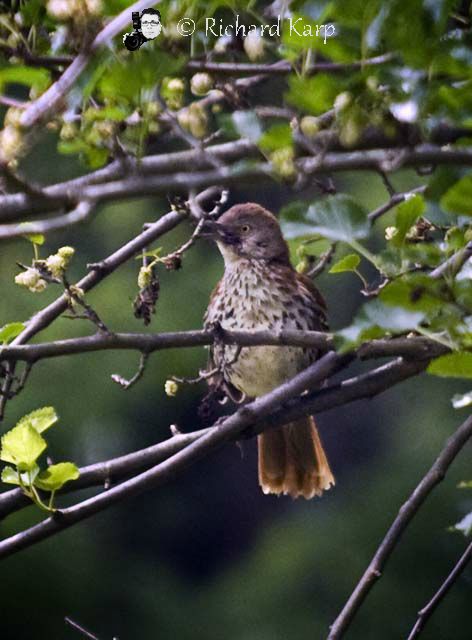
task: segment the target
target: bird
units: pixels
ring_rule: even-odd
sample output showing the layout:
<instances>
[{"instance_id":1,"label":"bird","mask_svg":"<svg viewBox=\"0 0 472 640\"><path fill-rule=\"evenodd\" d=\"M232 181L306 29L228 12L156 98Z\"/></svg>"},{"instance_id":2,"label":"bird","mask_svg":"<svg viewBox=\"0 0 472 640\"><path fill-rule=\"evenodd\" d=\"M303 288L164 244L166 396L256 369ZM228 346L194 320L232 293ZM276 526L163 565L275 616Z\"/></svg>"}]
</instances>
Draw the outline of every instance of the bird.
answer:
<instances>
[{"instance_id":1,"label":"bird","mask_svg":"<svg viewBox=\"0 0 472 640\"><path fill-rule=\"evenodd\" d=\"M248 202L232 206L217 220L206 220L202 226L202 236L215 240L224 260L224 274L212 293L204 319L204 328L219 326L224 330L269 330L275 333L284 329L327 331L326 306L323 298L309 277L298 273L290 262L289 249L276 216L257 203ZM314 420L310 415L276 428L267 430L258 435L258 470L259 484L265 494L288 495L295 499L301 496L307 499L317 496L336 484ZM244 399L262 396L291 378L317 359L317 349L291 346L253 346L240 348L234 345L217 344L210 347L210 364L220 375L210 379L210 384L223 386L230 397Z\"/></svg>"}]
</instances>

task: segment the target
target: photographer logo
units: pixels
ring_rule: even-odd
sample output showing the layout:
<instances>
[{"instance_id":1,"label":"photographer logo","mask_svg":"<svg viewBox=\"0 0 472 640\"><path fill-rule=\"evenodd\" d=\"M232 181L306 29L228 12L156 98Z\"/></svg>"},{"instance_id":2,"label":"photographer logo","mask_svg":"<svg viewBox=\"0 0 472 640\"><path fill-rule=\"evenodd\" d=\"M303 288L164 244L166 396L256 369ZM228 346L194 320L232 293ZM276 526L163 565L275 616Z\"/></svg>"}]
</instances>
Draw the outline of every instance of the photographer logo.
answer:
<instances>
[{"instance_id":1,"label":"photographer logo","mask_svg":"<svg viewBox=\"0 0 472 640\"><path fill-rule=\"evenodd\" d=\"M126 48L131 51L136 51L145 43L156 38L162 32L161 15L158 10L152 8L148 8L143 10L140 17L139 12L132 12L132 17L133 33L126 33L123 37L123 42Z\"/></svg>"}]
</instances>

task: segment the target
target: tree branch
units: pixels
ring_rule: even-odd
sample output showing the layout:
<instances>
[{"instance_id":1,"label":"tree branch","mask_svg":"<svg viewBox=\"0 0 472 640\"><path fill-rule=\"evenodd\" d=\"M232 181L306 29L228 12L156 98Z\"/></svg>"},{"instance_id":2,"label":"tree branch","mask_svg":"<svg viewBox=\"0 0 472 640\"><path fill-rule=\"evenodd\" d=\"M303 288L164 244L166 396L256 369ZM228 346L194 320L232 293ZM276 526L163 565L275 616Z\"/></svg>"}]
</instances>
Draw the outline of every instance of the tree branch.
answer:
<instances>
[{"instance_id":1,"label":"tree branch","mask_svg":"<svg viewBox=\"0 0 472 640\"><path fill-rule=\"evenodd\" d=\"M0 197L0 220L4 222L14 221L25 215L30 217L41 212L70 207L74 201L84 198L84 187L106 183L113 183L127 176L131 178L139 173L141 179L152 176L186 170L194 170L200 168L208 168L212 166L207 156L211 155L218 159L228 162L259 153L256 146L245 139L207 147L205 156L193 149L189 150L148 156L143 158L139 161L133 158L115 160L105 167L80 177L43 188L41 193L43 198L33 198L28 194L24 193L8 194Z\"/></svg>"},{"instance_id":2,"label":"tree branch","mask_svg":"<svg viewBox=\"0 0 472 640\"><path fill-rule=\"evenodd\" d=\"M189 71L205 71L217 74L228 75L261 74L266 75L285 75L293 71L293 65L289 62L283 61L273 64L241 63L225 62L216 62L200 60L190 60L186 66ZM305 72L310 75L320 72L332 73L350 71L360 69L366 66L372 66L381 65L391 61L396 57L392 53L385 54L359 61L348 63L318 62L306 67Z\"/></svg>"},{"instance_id":3,"label":"tree branch","mask_svg":"<svg viewBox=\"0 0 472 640\"><path fill-rule=\"evenodd\" d=\"M95 212L95 204L89 201L83 201L78 203L74 209L63 215L43 220L19 224L12 224L0 225L0 240L10 238L20 237L29 234L45 234L81 223L88 219Z\"/></svg>"},{"instance_id":4,"label":"tree branch","mask_svg":"<svg viewBox=\"0 0 472 640\"><path fill-rule=\"evenodd\" d=\"M411 363L398 359L374 370L292 400L306 389L317 387L323 380L348 364L353 356L329 353L289 381L241 408L222 422L199 437L195 441L162 462L109 490L58 512L53 516L27 530L14 535L0 543L0 558L9 556L57 533L125 499L162 484L193 463L230 441L239 439L251 427L250 435L254 435L268 428L275 428L302 416L323 411L362 398L371 397L420 372L426 364Z\"/></svg>"},{"instance_id":5,"label":"tree branch","mask_svg":"<svg viewBox=\"0 0 472 640\"><path fill-rule=\"evenodd\" d=\"M403 533L431 492L443 479L449 467L464 446L472 436L472 416L467 419L447 441L441 452L429 470L407 500L400 509L398 514L378 548L369 565L337 618L331 627L327 640L337 640L343 636L348 628L376 582L381 576L386 563L400 539Z\"/></svg>"},{"instance_id":6,"label":"tree branch","mask_svg":"<svg viewBox=\"0 0 472 640\"><path fill-rule=\"evenodd\" d=\"M209 431L209 429L203 429L188 433L179 433L164 441L140 450L108 460L92 464L81 468L79 477L76 481L66 484L60 494L73 492L80 489L101 486L106 489L120 481L146 469L169 457L187 446ZM31 500L24 495L20 488L0 493L0 521L10 514L28 506L32 506Z\"/></svg>"},{"instance_id":7,"label":"tree branch","mask_svg":"<svg viewBox=\"0 0 472 640\"><path fill-rule=\"evenodd\" d=\"M210 330L192 330L183 332L154 333L96 333L95 335L28 345L13 343L0 349L0 361L24 361L32 363L44 359L104 350L135 350L144 353L150 353L160 350L211 345L217 339L226 344L244 347L268 345L281 346L295 346L315 348L324 351L334 348L332 334L315 331L284 330L276 333L269 331L218 331L217 336ZM362 359L402 356L408 359L426 360L448 352L447 347L426 338L418 336L405 337L378 339L370 341L360 346L357 351L358 356Z\"/></svg>"},{"instance_id":8,"label":"tree branch","mask_svg":"<svg viewBox=\"0 0 472 640\"><path fill-rule=\"evenodd\" d=\"M472 557L472 541L468 546L451 572L441 586L427 605L418 612L418 618L407 640L413 640L418 637L423 630L427 622L465 568Z\"/></svg>"},{"instance_id":9,"label":"tree branch","mask_svg":"<svg viewBox=\"0 0 472 640\"><path fill-rule=\"evenodd\" d=\"M368 218L372 223L396 206L410 197L415 194L423 194L426 190L427 186L423 185L411 190L411 191L400 193L396 193L391 196L390 200L379 207L370 213L369 212Z\"/></svg>"},{"instance_id":10,"label":"tree branch","mask_svg":"<svg viewBox=\"0 0 472 640\"><path fill-rule=\"evenodd\" d=\"M269 162L256 162L246 166L236 163L199 171L195 168L209 167L208 153L225 161L261 156L258 147L246 139L206 148L206 155L194 150L151 156L142 160L140 171L119 179L124 173L123 164L117 161L105 168L77 179L46 187L42 190L43 198L35 198L25 193L10 194L0 197L0 220L6 222L37 214L42 211L73 206L77 200L88 200L99 203L149 195L166 194L170 191L186 192L190 189L202 189L215 184L227 185L258 180L270 180L274 171ZM443 164L472 166L472 147L444 148L428 143L411 148L380 148L346 152L329 152L313 157L302 157L297 160L297 167L308 176L327 174L340 171L367 170L393 172L405 167L414 167ZM135 166L132 160L131 169Z\"/></svg>"},{"instance_id":11,"label":"tree branch","mask_svg":"<svg viewBox=\"0 0 472 640\"><path fill-rule=\"evenodd\" d=\"M187 217L183 214L175 211L171 211L150 225L141 233L132 239L109 256L93 266L92 270L75 285L85 292L89 291L129 259L133 257L157 239L174 228ZM58 317L68 308L68 296L62 295L52 303L33 316L29 322L26 329L13 341L12 345L23 344ZM213 189L198 194L195 199L201 205L215 196Z\"/></svg>"}]
</instances>

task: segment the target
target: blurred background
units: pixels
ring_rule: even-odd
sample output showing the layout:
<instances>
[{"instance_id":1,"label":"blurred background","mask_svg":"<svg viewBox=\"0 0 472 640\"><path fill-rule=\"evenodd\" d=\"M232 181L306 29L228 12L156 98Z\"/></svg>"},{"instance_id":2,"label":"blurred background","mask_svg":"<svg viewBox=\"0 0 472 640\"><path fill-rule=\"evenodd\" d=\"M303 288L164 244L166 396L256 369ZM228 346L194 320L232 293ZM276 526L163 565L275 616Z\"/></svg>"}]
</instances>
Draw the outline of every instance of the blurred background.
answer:
<instances>
[{"instance_id":1,"label":"blurred background","mask_svg":"<svg viewBox=\"0 0 472 640\"><path fill-rule=\"evenodd\" d=\"M317 418L338 484L322 498L308 501L263 496L258 487L255 441L244 442L244 454L233 444L198 463L170 483L105 512L3 562L0 589L2 608L2 637L22 640L77 637L77 632L65 626L63 617L68 615L104 639L194 638L240 640L284 640L290 638L322 638L364 569L399 508L430 465L445 440L466 416L450 408L451 393L463 390L454 382L425 375L406 382L371 401L362 401L322 414ZM110 379L112 372L131 377L139 363L137 353L111 351L43 361L35 367L25 391L8 405L5 428L10 428L24 414L41 406L54 405L61 419L49 435L50 451L55 459L72 459L80 466L144 447L169 437L169 424L176 423L183 432L199 428L198 405L206 390L204 385L182 387L176 399L165 396L163 383L171 375L194 376L207 360L204 348L158 352L151 357L143 380L126 392ZM470 448L462 454L409 529L347 636L357 640L403 638L414 621L416 612L429 599L464 548L464 536L446 530L471 508L470 492L458 490L455 485L470 474ZM200 328L210 292L222 272L222 261L216 249L201 242L185 256L183 270L168 272L161 268L161 297L149 331ZM70 270L73 280L84 274L86 263L100 260L140 231L142 224L163 215L170 207L165 200L147 199L106 207L86 226L53 235L40 252L45 256L68 243L79 249ZM22 239L2 246L0 254L1 289L0 324L25 319L58 295L52 287L36 296L13 284L18 262L30 263L32 246ZM110 327L119 331L144 331L132 312L139 262L128 262L86 297ZM431 640L470 639L470 592L472 573L469 568L436 613L424 635ZM323 275L317 282L328 302L331 328L347 326L361 301L354 275ZM72 161L55 161L52 136L28 158L25 167L29 174L44 183L62 180L81 171ZM369 209L386 200L384 186L374 175L339 175L335 180L338 190L354 194ZM231 202L255 200L277 212L291 197L284 187L271 183L231 191ZM90 333L88 322L59 319L39 337L41 341ZM32 507L0 524L3 537L39 520L41 515ZM180 245L193 230L186 223L163 239L161 245L166 252ZM419 179L406 172L393 177L397 188L406 188Z\"/></svg>"}]
</instances>

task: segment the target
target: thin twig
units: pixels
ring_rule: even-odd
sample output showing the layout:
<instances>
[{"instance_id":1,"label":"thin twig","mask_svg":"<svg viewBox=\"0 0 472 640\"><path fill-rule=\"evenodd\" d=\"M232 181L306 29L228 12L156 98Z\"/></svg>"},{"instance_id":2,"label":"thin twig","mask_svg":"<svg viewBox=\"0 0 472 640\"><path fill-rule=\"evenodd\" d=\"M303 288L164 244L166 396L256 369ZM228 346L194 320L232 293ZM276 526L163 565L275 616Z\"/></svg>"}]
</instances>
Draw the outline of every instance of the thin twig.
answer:
<instances>
[{"instance_id":1,"label":"thin twig","mask_svg":"<svg viewBox=\"0 0 472 640\"><path fill-rule=\"evenodd\" d=\"M19 224L10 224L0 225L0 239L9 239L17 237L21 237L30 234L41 234L46 235L51 232L73 226L86 220L94 213L95 209L94 203L87 201L82 201L73 210L65 214L48 219L41 220Z\"/></svg>"},{"instance_id":2,"label":"thin twig","mask_svg":"<svg viewBox=\"0 0 472 640\"><path fill-rule=\"evenodd\" d=\"M437 267L429 274L431 278L436 279L446 276L454 277L459 272L463 266L472 256L472 242L468 242L466 246L455 253L449 258Z\"/></svg>"},{"instance_id":3,"label":"thin twig","mask_svg":"<svg viewBox=\"0 0 472 640\"><path fill-rule=\"evenodd\" d=\"M472 436L472 416L466 420L446 442L441 452L429 470L400 509L398 514L378 548L369 565L340 613L331 627L327 640L338 640L342 638L376 582L381 576L386 563L400 540L403 533L431 492L443 479L449 467L464 446Z\"/></svg>"},{"instance_id":4,"label":"thin twig","mask_svg":"<svg viewBox=\"0 0 472 640\"><path fill-rule=\"evenodd\" d=\"M372 224L374 222L383 215L402 202L403 202L413 195L417 194L421 194L425 192L427 187L426 185L422 185L409 191L400 193L395 193L391 196L390 200L373 211L367 215ZM384 178L384 183L386 177L385 173L381 171L381 174Z\"/></svg>"},{"instance_id":5,"label":"thin twig","mask_svg":"<svg viewBox=\"0 0 472 640\"><path fill-rule=\"evenodd\" d=\"M293 65L289 62L283 61L273 64L218 62L191 60L187 64L187 69L194 71L207 71L212 73L230 75L254 74L285 75L293 71ZM309 75L321 72L339 72L350 71L366 67L384 64L393 60L395 56L389 53L382 55L360 61L356 61L348 63L319 62L307 67L304 71Z\"/></svg>"},{"instance_id":6,"label":"thin twig","mask_svg":"<svg viewBox=\"0 0 472 640\"><path fill-rule=\"evenodd\" d=\"M472 541L466 549L454 567L441 586L427 605L418 612L418 618L413 628L408 637L408 640L413 640L418 637L423 630L427 622L465 568L472 557Z\"/></svg>"},{"instance_id":7,"label":"thin twig","mask_svg":"<svg viewBox=\"0 0 472 640\"><path fill-rule=\"evenodd\" d=\"M332 259L336 249L336 242L330 245L328 250L321 255L316 263L308 270L306 275L314 279L320 275L330 263Z\"/></svg>"},{"instance_id":8,"label":"thin twig","mask_svg":"<svg viewBox=\"0 0 472 640\"><path fill-rule=\"evenodd\" d=\"M67 624L78 631L85 637L90 639L91 640L99 640L99 638L83 627L68 617L65 617L64 620L66 624Z\"/></svg>"},{"instance_id":9,"label":"thin twig","mask_svg":"<svg viewBox=\"0 0 472 640\"><path fill-rule=\"evenodd\" d=\"M111 376L112 380L118 384L126 390L128 389L140 380L144 373L146 365L148 359L150 354L146 352L141 353L139 365L137 371L131 379L127 379L117 374L112 374Z\"/></svg>"}]
</instances>

